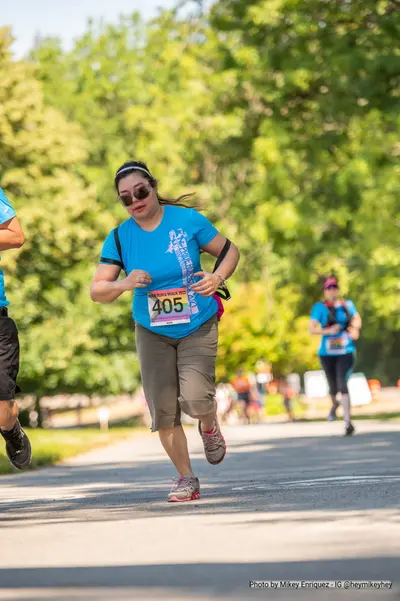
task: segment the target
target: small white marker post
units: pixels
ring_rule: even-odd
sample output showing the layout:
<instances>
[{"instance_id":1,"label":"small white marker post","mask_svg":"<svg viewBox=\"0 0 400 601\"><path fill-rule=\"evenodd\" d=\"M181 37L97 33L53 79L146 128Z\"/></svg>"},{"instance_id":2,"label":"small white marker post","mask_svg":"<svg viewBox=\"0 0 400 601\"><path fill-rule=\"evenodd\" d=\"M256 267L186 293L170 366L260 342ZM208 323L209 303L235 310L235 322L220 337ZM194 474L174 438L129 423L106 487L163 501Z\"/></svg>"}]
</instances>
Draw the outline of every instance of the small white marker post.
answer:
<instances>
[{"instance_id":1,"label":"small white marker post","mask_svg":"<svg viewBox=\"0 0 400 601\"><path fill-rule=\"evenodd\" d=\"M108 431L109 425L109 415L110 413L108 408L106 407L100 407L98 410L98 417L101 431L102 430Z\"/></svg>"}]
</instances>

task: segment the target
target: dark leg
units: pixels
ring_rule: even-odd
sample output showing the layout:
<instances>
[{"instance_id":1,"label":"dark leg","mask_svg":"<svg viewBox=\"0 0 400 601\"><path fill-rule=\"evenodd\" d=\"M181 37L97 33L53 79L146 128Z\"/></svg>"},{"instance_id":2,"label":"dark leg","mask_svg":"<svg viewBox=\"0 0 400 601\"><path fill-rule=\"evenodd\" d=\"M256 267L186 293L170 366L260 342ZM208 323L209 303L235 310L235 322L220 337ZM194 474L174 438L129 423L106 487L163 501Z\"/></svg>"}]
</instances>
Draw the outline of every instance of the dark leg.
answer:
<instances>
[{"instance_id":1,"label":"dark leg","mask_svg":"<svg viewBox=\"0 0 400 601\"><path fill-rule=\"evenodd\" d=\"M336 418L336 412L339 405L336 399L337 394L339 390L338 388L337 365L337 361L338 357L328 356L321 356L320 358L321 364L326 376L328 382L329 390L332 402L331 410L328 416L328 421L334 421Z\"/></svg>"}]
</instances>

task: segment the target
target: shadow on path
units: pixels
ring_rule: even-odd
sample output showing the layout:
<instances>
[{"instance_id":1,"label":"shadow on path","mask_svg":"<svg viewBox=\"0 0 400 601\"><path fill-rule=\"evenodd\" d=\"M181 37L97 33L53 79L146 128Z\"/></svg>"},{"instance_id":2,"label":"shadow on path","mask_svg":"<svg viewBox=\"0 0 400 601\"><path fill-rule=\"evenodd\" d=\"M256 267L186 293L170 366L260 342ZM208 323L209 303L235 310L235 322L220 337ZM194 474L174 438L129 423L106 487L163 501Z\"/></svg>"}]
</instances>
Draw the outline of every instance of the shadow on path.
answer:
<instances>
[{"instance_id":1,"label":"shadow on path","mask_svg":"<svg viewBox=\"0 0 400 601\"><path fill-rule=\"evenodd\" d=\"M229 446L227 458L221 466L214 467L207 464L202 453L193 454L193 466L202 483L202 500L186 504L167 504L165 500L174 474L169 462L153 452L140 452L136 461L90 465L59 466L36 472L1 478L0 525L23 524L29 517L38 524L45 522L116 520L171 515L248 513L258 511L278 512L325 511L343 512L356 510L391 509L393 521L399 519L399 495L392 492L400 487L400 433L385 431L360 434L353 438L310 436L286 438L270 438L248 442L233 441ZM313 495L310 504L310 487L306 484L285 484L289 482L337 476L355 477L375 475L377 480L361 482L322 481L318 483L319 493ZM135 456L136 443L133 439L131 456ZM303 519L293 514L291 520Z\"/></svg>"}]
</instances>

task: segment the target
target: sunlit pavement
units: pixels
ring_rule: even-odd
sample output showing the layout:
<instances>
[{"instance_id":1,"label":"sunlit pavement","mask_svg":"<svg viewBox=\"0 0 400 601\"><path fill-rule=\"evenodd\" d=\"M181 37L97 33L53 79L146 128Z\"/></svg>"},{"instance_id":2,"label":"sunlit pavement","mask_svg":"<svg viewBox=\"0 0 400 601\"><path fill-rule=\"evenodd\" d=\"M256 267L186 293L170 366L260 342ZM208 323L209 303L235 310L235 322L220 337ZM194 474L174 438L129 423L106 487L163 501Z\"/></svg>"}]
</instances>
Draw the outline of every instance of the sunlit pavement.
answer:
<instances>
[{"instance_id":1,"label":"sunlit pavement","mask_svg":"<svg viewBox=\"0 0 400 601\"><path fill-rule=\"evenodd\" d=\"M356 422L357 436L343 438L343 423L277 424L225 428L229 454L223 464L213 467L204 460L200 437L194 428L187 429L194 467L202 486L202 500L183 504L167 504L165 500L174 474L161 449L156 435L131 438L110 448L92 452L58 467L1 478L0 522L1 536L0 599L109 601L135 599L272 599L399 599L400 543L400 423ZM249 589L249 580L392 580L392 590L329 590Z\"/></svg>"}]
</instances>

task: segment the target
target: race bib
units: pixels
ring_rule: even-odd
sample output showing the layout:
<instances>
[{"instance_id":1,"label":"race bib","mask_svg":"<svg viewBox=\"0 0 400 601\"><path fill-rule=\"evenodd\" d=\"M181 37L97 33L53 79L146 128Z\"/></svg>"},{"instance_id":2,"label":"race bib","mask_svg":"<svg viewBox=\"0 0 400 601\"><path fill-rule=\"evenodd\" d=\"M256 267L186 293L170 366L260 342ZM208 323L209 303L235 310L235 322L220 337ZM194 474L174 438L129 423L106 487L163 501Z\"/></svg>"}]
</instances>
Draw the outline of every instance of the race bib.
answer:
<instances>
[{"instance_id":1,"label":"race bib","mask_svg":"<svg viewBox=\"0 0 400 601\"><path fill-rule=\"evenodd\" d=\"M165 290L152 291L148 293L148 306L150 318L150 326L156 327L186 323L190 323L190 310L187 289L183 287Z\"/></svg>"},{"instance_id":2,"label":"race bib","mask_svg":"<svg viewBox=\"0 0 400 601\"><path fill-rule=\"evenodd\" d=\"M348 337L347 333L343 333L340 337L336 338L331 338L327 339L326 344L327 353L330 355L341 355L346 353L346 349L348 342Z\"/></svg>"}]
</instances>

